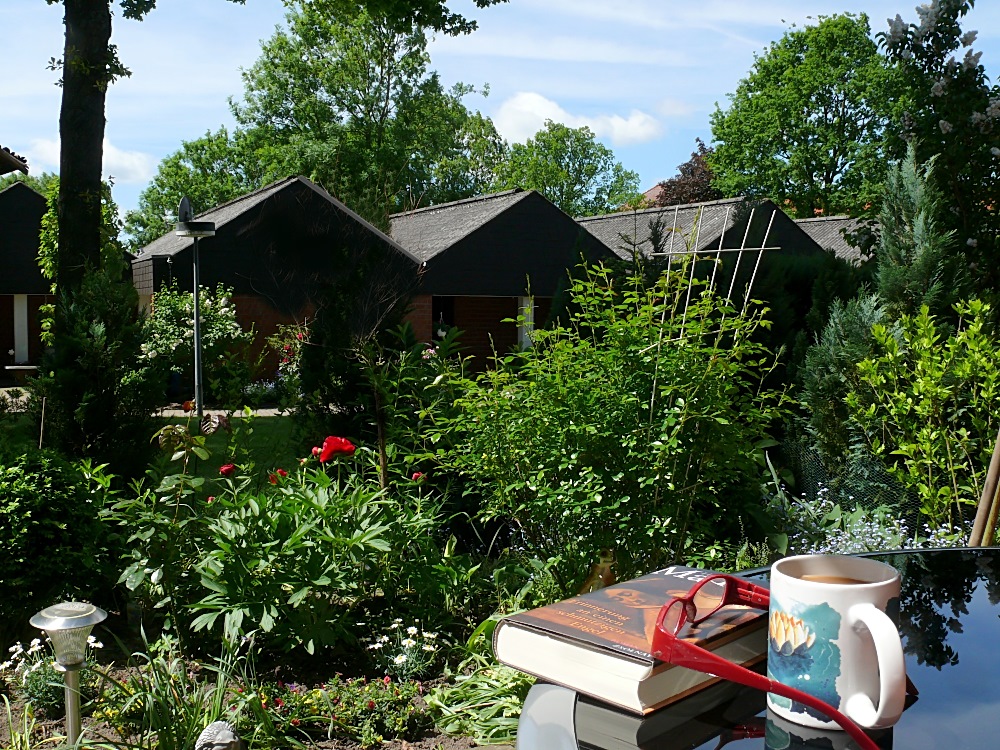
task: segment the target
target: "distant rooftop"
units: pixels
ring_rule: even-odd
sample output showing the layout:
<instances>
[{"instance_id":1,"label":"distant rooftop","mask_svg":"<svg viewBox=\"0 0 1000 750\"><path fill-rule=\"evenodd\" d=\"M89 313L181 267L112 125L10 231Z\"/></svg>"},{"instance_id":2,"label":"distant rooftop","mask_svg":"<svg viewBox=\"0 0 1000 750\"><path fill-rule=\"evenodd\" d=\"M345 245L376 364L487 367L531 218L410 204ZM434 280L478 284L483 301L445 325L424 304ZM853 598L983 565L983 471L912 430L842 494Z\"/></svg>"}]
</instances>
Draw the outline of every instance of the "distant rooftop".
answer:
<instances>
[{"instance_id":1,"label":"distant rooftop","mask_svg":"<svg viewBox=\"0 0 1000 750\"><path fill-rule=\"evenodd\" d=\"M859 265L862 261L861 251L847 241L845 234L855 233L865 228L860 220L846 216L825 216L795 220L795 223L821 247L825 250L833 253L839 258L855 265Z\"/></svg>"},{"instance_id":2,"label":"distant rooftop","mask_svg":"<svg viewBox=\"0 0 1000 750\"><path fill-rule=\"evenodd\" d=\"M10 150L9 148L0 146L0 175L16 171L20 171L28 175L28 169L27 160Z\"/></svg>"}]
</instances>

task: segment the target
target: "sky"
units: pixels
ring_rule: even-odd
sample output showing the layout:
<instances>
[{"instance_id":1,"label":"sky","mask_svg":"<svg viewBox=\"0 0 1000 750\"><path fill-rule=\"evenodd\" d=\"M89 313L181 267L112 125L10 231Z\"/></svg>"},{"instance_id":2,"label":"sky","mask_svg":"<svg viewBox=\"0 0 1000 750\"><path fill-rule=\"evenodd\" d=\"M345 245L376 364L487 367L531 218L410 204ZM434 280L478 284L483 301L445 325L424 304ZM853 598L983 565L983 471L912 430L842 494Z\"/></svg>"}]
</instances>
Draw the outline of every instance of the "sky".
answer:
<instances>
[{"instance_id":1,"label":"sky","mask_svg":"<svg viewBox=\"0 0 1000 750\"><path fill-rule=\"evenodd\" d=\"M749 72L755 58L793 26L800 27L823 15L846 12L868 14L873 34L887 28L887 20L899 13L906 22L917 22L914 0L582 0L517 0L480 10L469 0L450 0L449 7L479 21L479 30L465 37L438 36L430 45L431 66L447 85L458 82L489 87L488 96L470 95L465 104L490 116L508 142L522 142L543 127L546 118L591 129L625 167L638 173L642 190L676 174L678 165L689 159L698 137L711 143L710 116ZM109 87L104 172L114 180L114 196L122 211L132 209L163 158L179 149L182 143L233 123L228 100L243 93L241 70L254 64L261 44L284 20L281 0L247 0L245 6L221 0L162 0L142 23L115 16L112 41L132 75ZM32 173L58 170L60 92L57 73L48 69L50 59L63 56L62 7L37 0L2 0L5 32L0 48L0 144L28 158ZM962 26L980 32L974 45L991 80L1000 74L1000 2L981 0Z\"/></svg>"}]
</instances>

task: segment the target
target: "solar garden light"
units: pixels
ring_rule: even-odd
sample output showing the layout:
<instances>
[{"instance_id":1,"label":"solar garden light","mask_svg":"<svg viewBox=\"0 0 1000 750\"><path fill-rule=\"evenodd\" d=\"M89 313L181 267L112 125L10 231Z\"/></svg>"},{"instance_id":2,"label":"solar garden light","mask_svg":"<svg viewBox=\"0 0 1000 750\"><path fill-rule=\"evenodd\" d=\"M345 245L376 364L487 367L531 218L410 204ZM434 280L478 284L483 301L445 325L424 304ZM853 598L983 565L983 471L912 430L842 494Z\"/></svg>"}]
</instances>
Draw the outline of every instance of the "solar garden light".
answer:
<instances>
[{"instance_id":1,"label":"solar garden light","mask_svg":"<svg viewBox=\"0 0 1000 750\"><path fill-rule=\"evenodd\" d=\"M210 237L215 235L215 222L195 221L190 201L185 195L180 201L175 228L175 236L193 238L193 314L195 407L199 422L203 416L204 407L203 396L200 319L199 290L200 282L199 237Z\"/></svg>"},{"instance_id":2,"label":"solar garden light","mask_svg":"<svg viewBox=\"0 0 1000 750\"><path fill-rule=\"evenodd\" d=\"M56 659L55 669L64 672L66 726L68 743L76 744L81 733L80 708L80 671L85 663L87 640L94 626L106 619L107 613L93 604L77 602L64 602L44 609L33 616L29 621L31 625L44 631L51 640Z\"/></svg>"}]
</instances>

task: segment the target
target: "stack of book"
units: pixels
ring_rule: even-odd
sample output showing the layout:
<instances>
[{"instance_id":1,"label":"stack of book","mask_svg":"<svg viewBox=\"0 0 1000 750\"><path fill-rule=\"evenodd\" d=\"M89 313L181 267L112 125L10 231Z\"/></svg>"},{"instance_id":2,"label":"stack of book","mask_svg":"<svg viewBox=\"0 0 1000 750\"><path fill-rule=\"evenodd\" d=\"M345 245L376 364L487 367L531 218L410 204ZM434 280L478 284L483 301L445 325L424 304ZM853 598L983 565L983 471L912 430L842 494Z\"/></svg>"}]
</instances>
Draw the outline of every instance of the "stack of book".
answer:
<instances>
[{"instance_id":1,"label":"stack of book","mask_svg":"<svg viewBox=\"0 0 1000 750\"><path fill-rule=\"evenodd\" d=\"M671 597L685 595L695 583L713 572L684 566L674 566L540 608L511 615L500 621L494 633L494 651L499 661L548 682L555 683L642 717L698 692L719 681L713 676L659 661L651 655L652 636L660 609ZM732 662L751 667L765 661L767 645L767 611L728 605L695 627L685 629L680 635Z\"/></svg>"}]
</instances>

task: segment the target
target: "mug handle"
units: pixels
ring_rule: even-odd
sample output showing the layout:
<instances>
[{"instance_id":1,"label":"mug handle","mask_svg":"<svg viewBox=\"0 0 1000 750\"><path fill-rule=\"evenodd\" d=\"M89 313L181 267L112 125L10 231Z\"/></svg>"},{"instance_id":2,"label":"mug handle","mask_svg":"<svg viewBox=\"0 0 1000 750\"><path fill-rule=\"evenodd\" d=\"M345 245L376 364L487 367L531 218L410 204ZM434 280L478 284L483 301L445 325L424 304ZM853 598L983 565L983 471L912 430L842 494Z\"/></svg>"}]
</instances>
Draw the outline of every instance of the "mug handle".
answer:
<instances>
[{"instance_id":1,"label":"mug handle","mask_svg":"<svg viewBox=\"0 0 1000 750\"><path fill-rule=\"evenodd\" d=\"M877 707L865 693L857 693L849 697L844 704L844 712L857 723L867 728L877 728L890 726L896 722L904 709L906 693L906 673L901 641L897 628L888 616L871 603L860 603L852 606L848 612L848 625L853 628L860 623L867 627L874 641L879 673L879 698Z\"/></svg>"}]
</instances>

